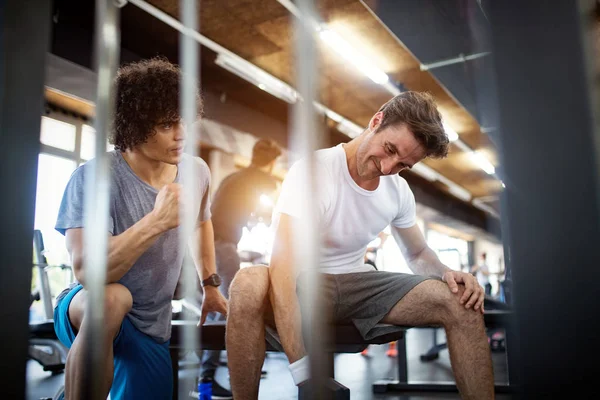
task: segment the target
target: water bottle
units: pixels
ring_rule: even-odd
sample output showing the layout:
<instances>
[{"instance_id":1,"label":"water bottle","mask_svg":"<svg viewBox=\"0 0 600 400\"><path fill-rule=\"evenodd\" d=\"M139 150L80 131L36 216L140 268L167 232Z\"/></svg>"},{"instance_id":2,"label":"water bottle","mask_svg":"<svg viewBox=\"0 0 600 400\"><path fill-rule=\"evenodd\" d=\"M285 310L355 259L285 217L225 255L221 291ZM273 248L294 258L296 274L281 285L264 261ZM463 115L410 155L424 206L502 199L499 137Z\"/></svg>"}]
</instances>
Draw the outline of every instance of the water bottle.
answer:
<instances>
[{"instance_id":1,"label":"water bottle","mask_svg":"<svg viewBox=\"0 0 600 400\"><path fill-rule=\"evenodd\" d=\"M213 380L212 378L207 376L208 377L203 377L198 383L198 392L199 394L198 399L201 400L211 400L212 398L212 390Z\"/></svg>"}]
</instances>

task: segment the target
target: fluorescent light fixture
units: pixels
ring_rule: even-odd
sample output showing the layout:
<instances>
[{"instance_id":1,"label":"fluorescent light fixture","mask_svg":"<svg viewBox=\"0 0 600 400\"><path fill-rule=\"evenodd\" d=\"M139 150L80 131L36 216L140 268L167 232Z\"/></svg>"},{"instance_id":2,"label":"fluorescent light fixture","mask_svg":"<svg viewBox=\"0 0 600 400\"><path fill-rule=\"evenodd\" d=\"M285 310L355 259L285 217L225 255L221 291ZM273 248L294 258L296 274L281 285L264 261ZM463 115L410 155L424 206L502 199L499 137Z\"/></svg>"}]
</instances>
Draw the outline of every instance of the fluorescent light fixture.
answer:
<instances>
[{"instance_id":1,"label":"fluorescent light fixture","mask_svg":"<svg viewBox=\"0 0 600 400\"><path fill-rule=\"evenodd\" d=\"M263 90L293 105L299 98L298 93L291 87L282 81L267 73L261 69L255 66L251 63L244 60L231 57L225 54L219 54L215 61L216 64L251 83Z\"/></svg>"},{"instance_id":2,"label":"fluorescent light fixture","mask_svg":"<svg viewBox=\"0 0 600 400\"><path fill-rule=\"evenodd\" d=\"M449 192L456 197L467 202L471 200L471 193L469 192L465 189L455 184L448 186Z\"/></svg>"},{"instance_id":3,"label":"fluorescent light fixture","mask_svg":"<svg viewBox=\"0 0 600 400\"><path fill-rule=\"evenodd\" d=\"M450 142L452 142L456 141L459 137L458 133L453 129L445 122L443 122L443 126L446 133Z\"/></svg>"},{"instance_id":4,"label":"fluorescent light fixture","mask_svg":"<svg viewBox=\"0 0 600 400\"><path fill-rule=\"evenodd\" d=\"M338 123L341 123L344 119L345 118L331 110L327 109L325 112L326 116L332 120Z\"/></svg>"},{"instance_id":5,"label":"fluorescent light fixture","mask_svg":"<svg viewBox=\"0 0 600 400\"><path fill-rule=\"evenodd\" d=\"M476 207L494 216L499 219L499 215L494 208L484 203L481 199L477 198L473 199L472 204Z\"/></svg>"},{"instance_id":6,"label":"fluorescent light fixture","mask_svg":"<svg viewBox=\"0 0 600 400\"><path fill-rule=\"evenodd\" d=\"M471 193L462 187L442 175L438 175L438 180L443 183L447 186L450 193L456 197L464 201L470 201L472 197Z\"/></svg>"},{"instance_id":7,"label":"fluorescent light fixture","mask_svg":"<svg viewBox=\"0 0 600 400\"><path fill-rule=\"evenodd\" d=\"M491 175L495 173L495 168L493 164L482 154L478 152L474 151L473 151L469 153L472 159L480 168L486 172L486 173Z\"/></svg>"},{"instance_id":8,"label":"fluorescent light fixture","mask_svg":"<svg viewBox=\"0 0 600 400\"><path fill-rule=\"evenodd\" d=\"M364 130L364 129L357 125L345 119L342 119L336 127L338 131L345 134L351 138L354 138L360 135Z\"/></svg>"},{"instance_id":9,"label":"fluorescent light fixture","mask_svg":"<svg viewBox=\"0 0 600 400\"><path fill-rule=\"evenodd\" d=\"M386 73L369 63L364 56L362 56L355 51L343 38L336 33L326 28L322 28L319 32L320 38L336 52L352 64L364 74L376 83L382 85L388 82L389 79Z\"/></svg>"},{"instance_id":10,"label":"fluorescent light fixture","mask_svg":"<svg viewBox=\"0 0 600 400\"><path fill-rule=\"evenodd\" d=\"M439 174L434 170L425 164L423 163L417 163L409 170L420 176L432 182L438 180Z\"/></svg>"}]
</instances>

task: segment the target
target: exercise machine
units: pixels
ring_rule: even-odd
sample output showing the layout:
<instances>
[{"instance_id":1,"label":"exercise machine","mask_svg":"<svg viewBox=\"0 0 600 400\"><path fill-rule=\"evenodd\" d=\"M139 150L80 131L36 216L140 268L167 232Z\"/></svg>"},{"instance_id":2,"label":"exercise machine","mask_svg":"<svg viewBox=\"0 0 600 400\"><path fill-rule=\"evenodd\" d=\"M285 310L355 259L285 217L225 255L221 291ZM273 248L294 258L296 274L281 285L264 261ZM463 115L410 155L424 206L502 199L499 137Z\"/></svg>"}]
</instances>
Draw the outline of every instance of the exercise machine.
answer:
<instances>
[{"instance_id":1,"label":"exercise machine","mask_svg":"<svg viewBox=\"0 0 600 400\"><path fill-rule=\"evenodd\" d=\"M33 266L38 270L38 280L37 289L32 292L31 297L31 303L38 300L42 302L44 314L44 320L40 322L32 322L29 326L30 335L29 335L28 358L36 361L42 366L44 371L50 371L54 374L58 374L64 371L68 350L57 338L54 331L53 312L53 308L47 269L50 268L44 255L44 245L41 231L35 229L33 239ZM69 267L61 266L64 269Z\"/></svg>"}]
</instances>

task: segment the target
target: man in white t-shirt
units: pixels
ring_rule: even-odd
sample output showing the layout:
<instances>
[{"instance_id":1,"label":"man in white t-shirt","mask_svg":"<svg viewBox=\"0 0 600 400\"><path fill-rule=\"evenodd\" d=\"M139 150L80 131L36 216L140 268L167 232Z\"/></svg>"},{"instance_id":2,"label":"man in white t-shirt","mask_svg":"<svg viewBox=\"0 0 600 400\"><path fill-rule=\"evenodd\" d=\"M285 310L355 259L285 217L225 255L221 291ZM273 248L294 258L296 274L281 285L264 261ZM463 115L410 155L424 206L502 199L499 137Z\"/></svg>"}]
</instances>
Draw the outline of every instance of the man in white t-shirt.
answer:
<instances>
[{"instance_id":1,"label":"man in white t-shirt","mask_svg":"<svg viewBox=\"0 0 600 400\"><path fill-rule=\"evenodd\" d=\"M485 295L491 295L492 286L490 282L490 275L492 275L489 269L487 262L487 255L484 251L481 255L481 263L476 265L472 267L471 272L474 276L475 275L479 283L485 290Z\"/></svg>"},{"instance_id":2,"label":"man in white t-shirt","mask_svg":"<svg viewBox=\"0 0 600 400\"><path fill-rule=\"evenodd\" d=\"M483 291L472 274L453 270L442 264L427 244L416 222L416 210L414 197L407 182L397 174L428 157L439 158L447 156L449 142L433 99L430 95L405 91L382 106L362 134L348 143L316 152L314 159L319 183L316 205L321 239L320 271L323 284L323 301L332 314L333 322L354 324L365 340L398 330L403 326L441 325L445 328L457 386L465 399L494 399L492 363L483 321ZM307 189L302 179L307 161L301 160L291 168L284 182L273 216L276 233L270 267L258 266L241 269L231 286L227 331L227 343L232 390L236 400L257 399L261 368L265 352L265 325L276 326L282 346L291 364L290 369L295 383L300 386L309 379L307 354L302 336L300 309L297 292L303 289L302 271L295 271L292 263L294 247L293 230L296 221L305 218L301 192ZM363 263L366 247L388 225L414 275L379 271Z\"/></svg>"}]
</instances>

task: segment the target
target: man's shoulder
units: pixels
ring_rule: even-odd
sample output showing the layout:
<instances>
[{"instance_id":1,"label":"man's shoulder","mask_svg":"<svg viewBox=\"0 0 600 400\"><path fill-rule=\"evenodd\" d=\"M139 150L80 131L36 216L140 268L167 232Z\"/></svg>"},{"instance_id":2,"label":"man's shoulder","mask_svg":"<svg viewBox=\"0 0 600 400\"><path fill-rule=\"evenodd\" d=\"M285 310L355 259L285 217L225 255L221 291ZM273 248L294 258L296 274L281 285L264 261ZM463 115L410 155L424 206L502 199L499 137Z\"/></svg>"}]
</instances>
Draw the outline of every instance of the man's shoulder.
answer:
<instances>
[{"instance_id":1,"label":"man's shoulder","mask_svg":"<svg viewBox=\"0 0 600 400\"><path fill-rule=\"evenodd\" d=\"M207 163L203 159L199 157L194 157L184 153L182 158L181 165L191 165L195 173L199 174L199 176L210 176L210 170Z\"/></svg>"},{"instance_id":2,"label":"man's shoulder","mask_svg":"<svg viewBox=\"0 0 600 400\"><path fill-rule=\"evenodd\" d=\"M320 149L314 152L313 160L318 167L325 167L326 171L331 171L330 167L338 160L340 156L339 151L340 150L337 146L328 148ZM304 157L294 163L293 167L299 168L302 167L306 167L308 162L308 158Z\"/></svg>"}]
</instances>

